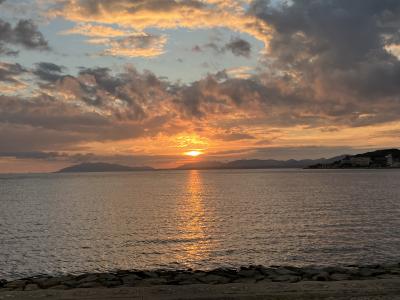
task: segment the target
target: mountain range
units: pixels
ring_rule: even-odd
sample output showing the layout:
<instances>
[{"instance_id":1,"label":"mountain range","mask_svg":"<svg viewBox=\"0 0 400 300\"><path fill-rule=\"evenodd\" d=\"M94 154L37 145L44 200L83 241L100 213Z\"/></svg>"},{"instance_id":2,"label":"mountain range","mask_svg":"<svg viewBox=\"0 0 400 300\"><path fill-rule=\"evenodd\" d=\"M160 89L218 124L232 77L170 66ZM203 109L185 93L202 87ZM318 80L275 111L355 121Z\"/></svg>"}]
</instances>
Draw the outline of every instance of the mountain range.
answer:
<instances>
[{"instance_id":1,"label":"mountain range","mask_svg":"<svg viewBox=\"0 0 400 300\"><path fill-rule=\"evenodd\" d=\"M174 169L179 170L191 170L198 169L196 170L215 169L253 169L276 168L304 168L311 165L323 163L324 164L331 163L345 157L343 156L338 156L328 159L318 159L314 160L310 159L302 160L285 160L287 161L269 159L269 160L252 159L246 160L237 160L228 162L210 161L203 161L185 164ZM116 164L103 163L99 162L100 163L83 163L75 165L59 170L58 173L87 172L122 172L145 171L157 170L149 166L137 167L132 167Z\"/></svg>"},{"instance_id":2,"label":"mountain range","mask_svg":"<svg viewBox=\"0 0 400 300\"><path fill-rule=\"evenodd\" d=\"M60 170L56 173L64 173L87 172L122 172L143 171L150 171L155 169L146 166L142 167L131 167L117 164L103 163L80 163L82 164L74 165Z\"/></svg>"}]
</instances>

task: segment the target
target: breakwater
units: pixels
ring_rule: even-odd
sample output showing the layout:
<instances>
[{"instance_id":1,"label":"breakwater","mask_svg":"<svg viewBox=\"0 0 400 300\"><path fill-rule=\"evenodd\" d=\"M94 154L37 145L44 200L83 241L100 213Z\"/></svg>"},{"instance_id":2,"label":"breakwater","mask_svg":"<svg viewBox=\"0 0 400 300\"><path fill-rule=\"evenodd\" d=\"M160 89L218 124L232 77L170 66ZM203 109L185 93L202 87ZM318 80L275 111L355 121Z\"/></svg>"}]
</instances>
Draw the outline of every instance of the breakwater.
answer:
<instances>
[{"instance_id":1,"label":"breakwater","mask_svg":"<svg viewBox=\"0 0 400 300\"><path fill-rule=\"evenodd\" d=\"M389 279L400 278L400 263L383 265L381 264L358 266L354 265L339 267L308 267L274 266L269 267L259 266L254 266L242 267L238 269L220 268L208 271L194 270L154 270L150 271L138 270L119 270L114 272L102 273L90 273L78 275L74 275L52 276L42 275L10 281L0 280L0 290L19 290L58 289L131 287L139 286L170 285L213 284L243 283L282 282L294 283L301 281L335 281L356 280Z\"/></svg>"}]
</instances>

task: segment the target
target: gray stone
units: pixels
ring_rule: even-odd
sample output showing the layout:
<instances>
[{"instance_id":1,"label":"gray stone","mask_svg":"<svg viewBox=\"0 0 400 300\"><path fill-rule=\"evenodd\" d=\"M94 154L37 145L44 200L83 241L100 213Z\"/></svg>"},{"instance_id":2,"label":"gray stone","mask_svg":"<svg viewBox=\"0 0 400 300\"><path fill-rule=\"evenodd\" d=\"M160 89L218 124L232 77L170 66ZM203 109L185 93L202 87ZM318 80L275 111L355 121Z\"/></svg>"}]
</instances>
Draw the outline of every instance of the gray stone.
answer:
<instances>
[{"instance_id":1,"label":"gray stone","mask_svg":"<svg viewBox=\"0 0 400 300\"><path fill-rule=\"evenodd\" d=\"M90 282L94 282L98 279L98 275L92 274L88 275L83 276L85 277L79 278L78 283L80 284Z\"/></svg>"},{"instance_id":2,"label":"gray stone","mask_svg":"<svg viewBox=\"0 0 400 300\"><path fill-rule=\"evenodd\" d=\"M173 281L176 282L180 283L179 282L191 280L192 278L195 279L197 278L191 274L180 273L173 277Z\"/></svg>"},{"instance_id":3,"label":"gray stone","mask_svg":"<svg viewBox=\"0 0 400 300\"><path fill-rule=\"evenodd\" d=\"M104 273L102 274L98 274L97 277L99 280L103 280L112 281L119 280L119 277L113 274Z\"/></svg>"},{"instance_id":4,"label":"gray stone","mask_svg":"<svg viewBox=\"0 0 400 300\"><path fill-rule=\"evenodd\" d=\"M8 288L10 288L14 290L23 290L28 281L24 280L16 280L14 281L9 282L3 287Z\"/></svg>"},{"instance_id":5,"label":"gray stone","mask_svg":"<svg viewBox=\"0 0 400 300\"><path fill-rule=\"evenodd\" d=\"M36 279L32 279L32 283L33 282L37 284L42 288L45 289L49 288L53 286L59 285L61 281L57 278L34 278Z\"/></svg>"},{"instance_id":6,"label":"gray stone","mask_svg":"<svg viewBox=\"0 0 400 300\"><path fill-rule=\"evenodd\" d=\"M77 287L78 288L92 288L99 287L102 285L98 282L84 282L80 283Z\"/></svg>"},{"instance_id":7,"label":"gray stone","mask_svg":"<svg viewBox=\"0 0 400 300\"><path fill-rule=\"evenodd\" d=\"M60 285L53 286L49 289L60 290L66 290L71 288L65 285L62 284Z\"/></svg>"},{"instance_id":8,"label":"gray stone","mask_svg":"<svg viewBox=\"0 0 400 300\"><path fill-rule=\"evenodd\" d=\"M167 284L167 280L164 278L148 278L146 279L142 279L142 280L137 282L136 286L148 286L159 285L163 285Z\"/></svg>"},{"instance_id":9,"label":"gray stone","mask_svg":"<svg viewBox=\"0 0 400 300\"><path fill-rule=\"evenodd\" d=\"M327 273L331 274L336 273L343 274L348 273L347 270L347 269L340 267L324 267L321 271L327 272Z\"/></svg>"},{"instance_id":10,"label":"gray stone","mask_svg":"<svg viewBox=\"0 0 400 300\"><path fill-rule=\"evenodd\" d=\"M384 271L386 270L380 269L364 268L360 268L358 272L359 275L363 277L371 277L387 273Z\"/></svg>"},{"instance_id":11,"label":"gray stone","mask_svg":"<svg viewBox=\"0 0 400 300\"><path fill-rule=\"evenodd\" d=\"M330 279L330 277L328 273L323 271L317 274L312 277L312 280L319 281L329 281Z\"/></svg>"},{"instance_id":12,"label":"gray stone","mask_svg":"<svg viewBox=\"0 0 400 300\"><path fill-rule=\"evenodd\" d=\"M277 269L271 268L260 267L259 269L258 267L258 271L263 275L267 277L272 277L277 275L278 274L274 271Z\"/></svg>"},{"instance_id":13,"label":"gray stone","mask_svg":"<svg viewBox=\"0 0 400 300\"><path fill-rule=\"evenodd\" d=\"M256 275L260 275L261 274L257 271L253 269L243 269L241 270L237 273L237 274L242 277L250 278L254 278Z\"/></svg>"},{"instance_id":14,"label":"gray stone","mask_svg":"<svg viewBox=\"0 0 400 300\"><path fill-rule=\"evenodd\" d=\"M271 280L275 282L288 282L293 283L297 282L301 280L301 277L293 275L276 275L278 276L271 277Z\"/></svg>"},{"instance_id":15,"label":"gray stone","mask_svg":"<svg viewBox=\"0 0 400 300\"><path fill-rule=\"evenodd\" d=\"M304 278L309 279L311 279L317 275L321 273L321 270L314 268L303 268L302 270L302 274Z\"/></svg>"},{"instance_id":16,"label":"gray stone","mask_svg":"<svg viewBox=\"0 0 400 300\"><path fill-rule=\"evenodd\" d=\"M77 287L79 284L79 282L78 281L73 279L74 280L71 280L65 281L61 284L66 285L73 288Z\"/></svg>"},{"instance_id":17,"label":"gray stone","mask_svg":"<svg viewBox=\"0 0 400 300\"><path fill-rule=\"evenodd\" d=\"M203 283L194 278L192 278L187 280L181 281L177 284L182 285L190 285L197 284L201 284Z\"/></svg>"},{"instance_id":18,"label":"gray stone","mask_svg":"<svg viewBox=\"0 0 400 300\"><path fill-rule=\"evenodd\" d=\"M225 284L230 283L231 279L230 279L226 277L221 276L217 275L209 274L200 278L197 278L202 282L208 284Z\"/></svg>"},{"instance_id":19,"label":"gray stone","mask_svg":"<svg viewBox=\"0 0 400 300\"><path fill-rule=\"evenodd\" d=\"M0 288L4 287L7 283L7 280L1 279L0 280Z\"/></svg>"},{"instance_id":20,"label":"gray stone","mask_svg":"<svg viewBox=\"0 0 400 300\"><path fill-rule=\"evenodd\" d=\"M351 279L351 275L349 274L338 273L334 273L330 275L329 274L330 279L336 281L349 280Z\"/></svg>"},{"instance_id":21,"label":"gray stone","mask_svg":"<svg viewBox=\"0 0 400 300\"><path fill-rule=\"evenodd\" d=\"M243 278L238 278L234 280L233 279L233 283L239 283L248 284L252 284L256 283L256 279L255 278L247 277L241 277Z\"/></svg>"},{"instance_id":22,"label":"gray stone","mask_svg":"<svg viewBox=\"0 0 400 300\"><path fill-rule=\"evenodd\" d=\"M130 286L134 286L135 282L136 282L142 279L138 276L134 274L131 274L121 277L122 283L125 285Z\"/></svg>"},{"instance_id":23,"label":"gray stone","mask_svg":"<svg viewBox=\"0 0 400 300\"><path fill-rule=\"evenodd\" d=\"M144 271L143 273L145 277L152 278L157 278L159 277L157 273L157 272L148 271Z\"/></svg>"},{"instance_id":24,"label":"gray stone","mask_svg":"<svg viewBox=\"0 0 400 300\"><path fill-rule=\"evenodd\" d=\"M38 290L39 288L40 287L36 284L32 283L31 284L27 284L24 289L25 291L29 291Z\"/></svg>"},{"instance_id":25,"label":"gray stone","mask_svg":"<svg viewBox=\"0 0 400 300\"><path fill-rule=\"evenodd\" d=\"M101 285L102 285L108 288L116 287L121 285L123 283L119 280L107 280L105 281L100 281Z\"/></svg>"},{"instance_id":26,"label":"gray stone","mask_svg":"<svg viewBox=\"0 0 400 300\"><path fill-rule=\"evenodd\" d=\"M296 272L285 267L280 267L273 270L277 273L275 274L284 275L290 275L297 276L299 275L298 272Z\"/></svg>"}]
</instances>

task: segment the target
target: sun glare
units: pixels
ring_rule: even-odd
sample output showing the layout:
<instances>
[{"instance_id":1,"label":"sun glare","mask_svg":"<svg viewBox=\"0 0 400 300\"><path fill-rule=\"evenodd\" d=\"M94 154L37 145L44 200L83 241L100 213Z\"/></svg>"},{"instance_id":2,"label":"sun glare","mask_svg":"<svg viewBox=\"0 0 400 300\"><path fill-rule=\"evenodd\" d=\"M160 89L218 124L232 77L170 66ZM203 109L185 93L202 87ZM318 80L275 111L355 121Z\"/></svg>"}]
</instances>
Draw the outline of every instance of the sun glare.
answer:
<instances>
[{"instance_id":1,"label":"sun glare","mask_svg":"<svg viewBox=\"0 0 400 300\"><path fill-rule=\"evenodd\" d=\"M200 151L192 150L194 151L189 151L184 153L185 155L193 157L196 157L204 153Z\"/></svg>"}]
</instances>

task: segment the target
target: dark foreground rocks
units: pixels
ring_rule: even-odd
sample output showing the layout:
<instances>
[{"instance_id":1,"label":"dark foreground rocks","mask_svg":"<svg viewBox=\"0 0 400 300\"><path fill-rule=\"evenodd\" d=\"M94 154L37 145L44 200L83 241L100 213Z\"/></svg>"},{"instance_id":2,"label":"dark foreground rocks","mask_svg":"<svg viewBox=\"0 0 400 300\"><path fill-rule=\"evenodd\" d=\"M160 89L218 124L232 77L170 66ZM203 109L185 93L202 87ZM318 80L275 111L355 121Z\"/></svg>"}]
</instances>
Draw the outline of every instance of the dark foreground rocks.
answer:
<instances>
[{"instance_id":1,"label":"dark foreground rocks","mask_svg":"<svg viewBox=\"0 0 400 300\"><path fill-rule=\"evenodd\" d=\"M97 273L77 275L67 275L58 277L46 276L39 276L21 279L12 281L0 280L0 290L19 291L32 291L44 289L54 289L63 290L81 288L105 288L128 287L142 287L160 285L224 284L235 283L252 284L257 283L278 282L293 283L301 281L337 281L360 280L391 279L400 279L400 263L398 264L358 266L334 267L314 268L316 267L305 267L301 268L286 266L274 266L270 267L258 266L241 267L240 269L221 268L209 271L177 270L156 270L150 271L130 270L122 270L110 273Z\"/></svg>"}]
</instances>

